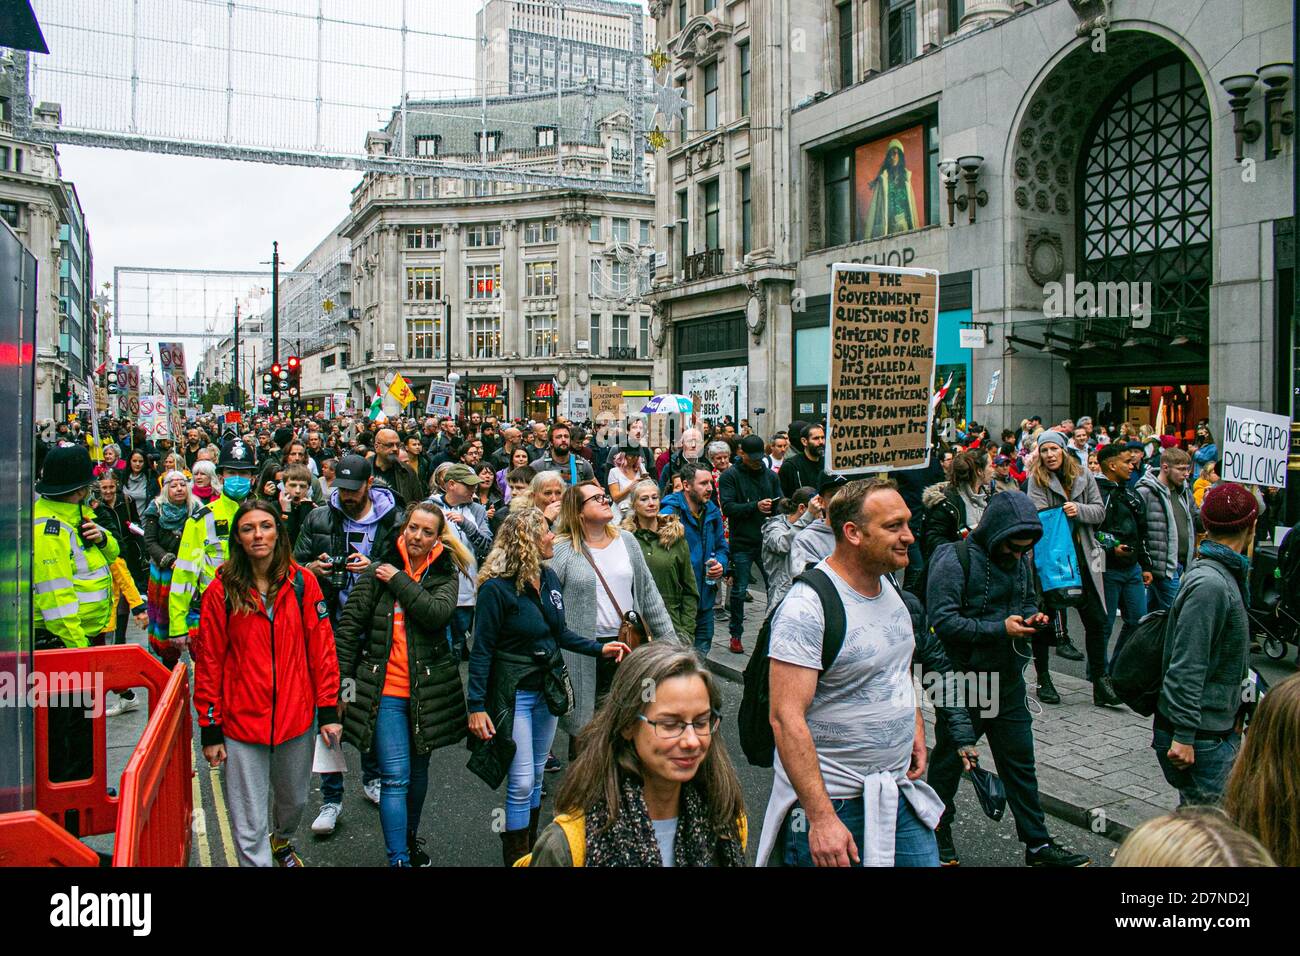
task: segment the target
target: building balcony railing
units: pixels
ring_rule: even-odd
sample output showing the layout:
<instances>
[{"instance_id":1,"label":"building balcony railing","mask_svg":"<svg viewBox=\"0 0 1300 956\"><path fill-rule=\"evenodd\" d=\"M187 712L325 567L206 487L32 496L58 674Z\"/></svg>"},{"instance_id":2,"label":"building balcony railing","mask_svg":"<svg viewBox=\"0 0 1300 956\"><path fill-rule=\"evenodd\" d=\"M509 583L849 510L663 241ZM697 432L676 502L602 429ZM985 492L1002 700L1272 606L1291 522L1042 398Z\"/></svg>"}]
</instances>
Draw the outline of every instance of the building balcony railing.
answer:
<instances>
[{"instance_id":1,"label":"building balcony railing","mask_svg":"<svg viewBox=\"0 0 1300 956\"><path fill-rule=\"evenodd\" d=\"M690 281L709 278L722 275L724 271L724 250L719 248L706 250L686 257L684 264L684 281Z\"/></svg>"}]
</instances>

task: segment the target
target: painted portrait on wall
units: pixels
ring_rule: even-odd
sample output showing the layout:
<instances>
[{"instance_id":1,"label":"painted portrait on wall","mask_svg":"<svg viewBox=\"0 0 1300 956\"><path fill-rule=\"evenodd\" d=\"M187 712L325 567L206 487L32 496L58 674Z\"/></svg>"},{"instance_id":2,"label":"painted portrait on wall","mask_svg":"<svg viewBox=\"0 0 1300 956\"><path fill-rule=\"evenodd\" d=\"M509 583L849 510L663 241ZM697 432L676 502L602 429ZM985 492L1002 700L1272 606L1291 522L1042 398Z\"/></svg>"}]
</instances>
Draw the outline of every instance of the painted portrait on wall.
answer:
<instances>
[{"instance_id":1,"label":"painted portrait on wall","mask_svg":"<svg viewBox=\"0 0 1300 956\"><path fill-rule=\"evenodd\" d=\"M927 169L924 126L918 125L857 147L854 159L856 204L855 239L872 241L927 226L925 180Z\"/></svg>"}]
</instances>

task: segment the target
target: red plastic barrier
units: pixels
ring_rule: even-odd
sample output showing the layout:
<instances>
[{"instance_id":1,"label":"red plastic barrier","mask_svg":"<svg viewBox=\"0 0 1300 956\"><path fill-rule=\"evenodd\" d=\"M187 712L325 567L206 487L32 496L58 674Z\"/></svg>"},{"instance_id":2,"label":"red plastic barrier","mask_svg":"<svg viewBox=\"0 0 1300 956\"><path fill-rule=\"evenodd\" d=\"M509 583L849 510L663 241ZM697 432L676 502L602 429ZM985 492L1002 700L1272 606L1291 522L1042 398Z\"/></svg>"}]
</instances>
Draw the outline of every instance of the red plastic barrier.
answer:
<instances>
[{"instance_id":1,"label":"red plastic barrier","mask_svg":"<svg viewBox=\"0 0 1300 956\"><path fill-rule=\"evenodd\" d=\"M66 814L76 810L78 832L82 837L115 831L119 800L107 795L107 731L103 697L98 702L98 715L92 718L94 771L89 779L53 783L49 779L49 732L47 694L50 690L70 694L119 692L131 688L147 688L151 724L165 689L173 674L138 645L131 645L38 651L32 656L35 677L35 792L37 808L66 829Z\"/></svg>"},{"instance_id":2,"label":"red plastic barrier","mask_svg":"<svg viewBox=\"0 0 1300 956\"><path fill-rule=\"evenodd\" d=\"M97 854L57 825L46 815L37 811L19 811L0 815L0 867L70 866L85 867L97 867L99 862Z\"/></svg>"},{"instance_id":3,"label":"red plastic barrier","mask_svg":"<svg viewBox=\"0 0 1300 956\"><path fill-rule=\"evenodd\" d=\"M186 866L190 855L193 802L192 734L189 707L188 670L180 665L173 672L156 705L152 707L147 727L122 776L113 863L115 867L140 866Z\"/></svg>"}]
</instances>

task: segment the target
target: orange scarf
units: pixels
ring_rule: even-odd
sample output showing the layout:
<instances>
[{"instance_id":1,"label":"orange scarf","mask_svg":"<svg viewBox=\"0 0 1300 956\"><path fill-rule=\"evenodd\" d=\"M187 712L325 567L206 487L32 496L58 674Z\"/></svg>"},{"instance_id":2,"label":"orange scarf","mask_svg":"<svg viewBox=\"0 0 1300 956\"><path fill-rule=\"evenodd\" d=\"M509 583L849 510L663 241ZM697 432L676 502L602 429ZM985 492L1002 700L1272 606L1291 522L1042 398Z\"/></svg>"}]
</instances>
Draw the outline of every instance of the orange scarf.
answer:
<instances>
[{"instance_id":1,"label":"orange scarf","mask_svg":"<svg viewBox=\"0 0 1300 956\"><path fill-rule=\"evenodd\" d=\"M404 610L399 603L395 603L393 613L392 642L382 692L383 696L410 697L409 656ZM398 537L397 545L406 573L418 582L430 566L442 553L443 543L438 541L417 567L413 567L403 537Z\"/></svg>"}]
</instances>

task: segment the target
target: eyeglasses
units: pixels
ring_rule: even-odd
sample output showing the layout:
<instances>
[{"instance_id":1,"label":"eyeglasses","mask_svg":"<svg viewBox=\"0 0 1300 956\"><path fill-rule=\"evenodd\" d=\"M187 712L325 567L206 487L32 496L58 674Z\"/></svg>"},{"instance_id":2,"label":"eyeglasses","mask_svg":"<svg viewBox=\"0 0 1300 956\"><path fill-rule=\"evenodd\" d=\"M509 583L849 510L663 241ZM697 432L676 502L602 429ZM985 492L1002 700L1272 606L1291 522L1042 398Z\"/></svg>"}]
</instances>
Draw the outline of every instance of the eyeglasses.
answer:
<instances>
[{"instance_id":1,"label":"eyeglasses","mask_svg":"<svg viewBox=\"0 0 1300 956\"><path fill-rule=\"evenodd\" d=\"M642 714L638 715L639 719L651 725L654 729L657 737L664 739L677 739L684 733L687 726L691 727L697 736L702 737L711 736L719 727L721 719L721 714L715 711L706 718L688 722L677 719L669 719L658 721L651 720Z\"/></svg>"},{"instance_id":2,"label":"eyeglasses","mask_svg":"<svg viewBox=\"0 0 1300 956\"><path fill-rule=\"evenodd\" d=\"M583 507L592 502L596 502L608 505L613 504L613 499L608 495L595 495L585 499L583 503Z\"/></svg>"}]
</instances>

